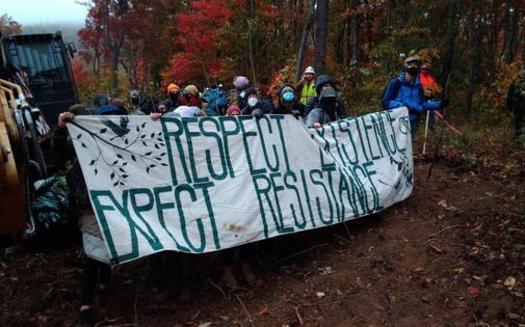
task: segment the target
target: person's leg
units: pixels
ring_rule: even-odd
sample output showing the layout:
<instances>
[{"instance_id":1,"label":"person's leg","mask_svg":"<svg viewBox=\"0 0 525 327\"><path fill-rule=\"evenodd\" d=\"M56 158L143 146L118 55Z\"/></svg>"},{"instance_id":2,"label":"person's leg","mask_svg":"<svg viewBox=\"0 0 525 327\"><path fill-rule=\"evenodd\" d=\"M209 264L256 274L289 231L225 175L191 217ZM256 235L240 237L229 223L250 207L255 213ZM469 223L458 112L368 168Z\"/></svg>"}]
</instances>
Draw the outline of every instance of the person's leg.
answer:
<instances>
[{"instance_id":1,"label":"person's leg","mask_svg":"<svg viewBox=\"0 0 525 327\"><path fill-rule=\"evenodd\" d=\"M417 133L419 122L419 116L415 118L410 120L411 131L412 141L413 143L414 141Z\"/></svg>"},{"instance_id":2,"label":"person's leg","mask_svg":"<svg viewBox=\"0 0 525 327\"><path fill-rule=\"evenodd\" d=\"M167 288L168 293L172 296L176 295L180 292L181 286L181 254L173 251L169 251L164 253L165 273L165 280Z\"/></svg>"},{"instance_id":3,"label":"person's leg","mask_svg":"<svg viewBox=\"0 0 525 327\"><path fill-rule=\"evenodd\" d=\"M94 303L95 292L97 283L99 266L99 262L92 259L86 257L81 277L80 294L80 308L79 317L78 321L77 326L87 326L93 322L93 316L92 307Z\"/></svg>"},{"instance_id":4,"label":"person's leg","mask_svg":"<svg viewBox=\"0 0 525 327\"><path fill-rule=\"evenodd\" d=\"M234 269L235 257L236 248L227 248L229 249L222 250L219 255L220 255L221 263L223 268L222 279L223 283L228 287L233 289L240 287L235 277Z\"/></svg>"},{"instance_id":5,"label":"person's leg","mask_svg":"<svg viewBox=\"0 0 525 327\"><path fill-rule=\"evenodd\" d=\"M99 263L99 288L102 290L106 290L110 282L111 278L112 271L111 270L111 266L107 264L100 262Z\"/></svg>"},{"instance_id":6,"label":"person's leg","mask_svg":"<svg viewBox=\"0 0 525 327\"><path fill-rule=\"evenodd\" d=\"M258 249L257 242L241 245L239 251L240 258L241 264L241 270L246 281L250 286L256 282L256 277L252 270L252 266L256 263L257 253Z\"/></svg>"},{"instance_id":7,"label":"person's leg","mask_svg":"<svg viewBox=\"0 0 525 327\"><path fill-rule=\"evenodd\" d=\"M81 311L83 306L89 306L93 305L98 274L99 263L92 259L86 258L82 272L81 283L80 298L81 296Z\"/></svg>"},{"instance_id":8,"label":"person's leg","mask_svg":"<svg viewBox=\"0 0 525 327\"><path fill-rule=\"evenodd\" d=\"M198 270L198 266L196 260L196 255L185 253L178 253L179 262L178 267L180 275L180 291L179 302L185 303L190 301L193 289L197 282Z\"/></svg>"},{"instance_id":9,"label":"person's leg","mask_svg":"<svg viewBox=\"0 0 525 327\"><path fill-rule=\"evenodd\" d=\"M149 265L150 269L146 278L146 283L152 286L159 287L164 273L164 262L163 253L157 253L149 256Z\"/></svg>"}]
</instances>

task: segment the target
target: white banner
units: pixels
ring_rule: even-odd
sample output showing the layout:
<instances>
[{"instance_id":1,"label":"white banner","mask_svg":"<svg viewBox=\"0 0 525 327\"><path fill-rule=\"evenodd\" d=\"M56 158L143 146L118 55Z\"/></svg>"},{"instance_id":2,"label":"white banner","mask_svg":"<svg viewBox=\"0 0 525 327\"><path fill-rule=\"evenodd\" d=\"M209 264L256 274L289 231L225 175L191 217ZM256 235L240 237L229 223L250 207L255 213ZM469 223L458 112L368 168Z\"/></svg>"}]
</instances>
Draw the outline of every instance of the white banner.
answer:
<instances>
[{"instance_id":1,"label":"white banner","mask_svg":"<svg viewBox=\"0 0 525 327\"><path fill-rule=\"evenodd\" d=\"M271 115L256 119L249 116L237 116L190 118L163 118L156 122L145 116L78 116L68 127L82 168L92 205L113 263L122 263L164 250L198 253L214 251L290 233L328 226L380 211L408 197L413 189L413 172L412 151L407 109L403 108L336 121L317 130L309 130L293 116Z\"/></svg>"}]
</instances>

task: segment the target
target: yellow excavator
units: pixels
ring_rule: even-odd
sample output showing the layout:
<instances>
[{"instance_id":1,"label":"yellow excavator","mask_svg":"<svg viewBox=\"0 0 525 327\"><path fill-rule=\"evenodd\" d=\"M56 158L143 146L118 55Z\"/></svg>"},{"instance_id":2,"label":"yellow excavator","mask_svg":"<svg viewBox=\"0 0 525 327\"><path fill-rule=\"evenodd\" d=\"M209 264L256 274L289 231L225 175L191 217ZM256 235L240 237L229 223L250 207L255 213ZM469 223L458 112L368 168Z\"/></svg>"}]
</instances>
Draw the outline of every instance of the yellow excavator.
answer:
<instances>
[{"instance_id":1,"label":"yellow excavator","mask_svg":"<svg viewBox=\"0 0 525 327\"><path fill-rule=\"evenodd\" d=\"M50 143L52 126L56 123L58 114L79 101L70 63L70 57L74 52L74 47L63 42L61 32L53 34L18 35L5 37L0 36L0 238L8 238L15 241L34 234L37 228L31 207L35 194L35 182L44 179L55 171L50 162Z\"/></svg>"}]
</instances>

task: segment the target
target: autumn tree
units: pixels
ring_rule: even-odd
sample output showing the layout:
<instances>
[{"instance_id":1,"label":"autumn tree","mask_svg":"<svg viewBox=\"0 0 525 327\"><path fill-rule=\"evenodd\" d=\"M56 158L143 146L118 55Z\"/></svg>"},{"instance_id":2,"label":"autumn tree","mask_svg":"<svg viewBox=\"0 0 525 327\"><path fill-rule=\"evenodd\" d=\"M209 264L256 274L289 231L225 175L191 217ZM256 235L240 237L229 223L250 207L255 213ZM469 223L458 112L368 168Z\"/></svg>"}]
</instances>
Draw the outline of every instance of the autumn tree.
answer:
<instances>
[{"instance_id":1,"label":"autumn tree","mask_svg":"<svg viewBox=\"0 0 525 327\"><path fill-rule=\"evenodd\" d=\"M12 17L7 14L4 14L0 16L0 35L4 36L8 36L21 33L22 29L22 26L17 22L12 19Z\"/></svg>"},{"instance_id":2,"label":"autumn tree","mask_svg":"<svg viewBox=\"0 0 525 327\"><path fill-rule=\"evenodd\" d=\"M177 35L172 41L182 50L170 58L170 64L164 72L164 78L182 83L186 81L204 81L209 85L217 78L221 75L221 71L224 67L225 63L221 55L221 49L226 46L225 39L221 37L221 32L222 26L228 22L232 15L232 11L228 7L226 2L221 0L214 0L210 1L190 1L185 11L175 15Z\"/></svg>"}]
</instances>

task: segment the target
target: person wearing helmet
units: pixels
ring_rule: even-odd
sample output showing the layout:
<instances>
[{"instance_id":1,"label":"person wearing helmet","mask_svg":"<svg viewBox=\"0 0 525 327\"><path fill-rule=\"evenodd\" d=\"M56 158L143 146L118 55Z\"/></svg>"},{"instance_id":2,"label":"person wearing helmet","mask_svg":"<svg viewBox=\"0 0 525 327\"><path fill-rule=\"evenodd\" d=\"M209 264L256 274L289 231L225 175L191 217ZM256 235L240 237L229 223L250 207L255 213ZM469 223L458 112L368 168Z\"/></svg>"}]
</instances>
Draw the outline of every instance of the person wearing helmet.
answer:
<instances>
[{"instance_id":1,"label":"person wearing helmet","mask_svg":"<svg viewBox=\"0 0 525 327\"><path fill-rule=\"evenodd\" d=\"M274 114L293 114L297 118L302 117L305 109L304 105L298 101L298 97L295 88L290 84L286 83L279 86L279 97L277 105L273 111Z\"/></svg>"},{"instance_id":2,"label":"person wearing helmet","mask_svg":"<svg viewBox=\"0 0 525 327\"><path fill-rule=\"evenodd\" d=\"M315 72L314 67L308 66L305 70L303 75L301 79L295 86L295 90L300 90L300 97L301 95L300 101L303 105L307 104L309 100L316 96L316 91Z\"/></svg>"},{"instance_id":3,"label":"person wearing helmet","mask_svg":"<svg viewBox=\"0 0 525 327\"><path fill-rule=\"evenodd\" d=\"M181 96L179 98L177 104L178 106L182 106L197 107L200 109L202 108L202 101L199 96L199 92L198 88L194 85L189 85L184 88L184 89Z\"/></svg>"},{"instance_id":4,"label":"person wearing helmet","mask_svg":"<svg viewBox=\"0 0 525 327\"><path fill-rule=\"evenodd\" d=\"M389 110L404 107L408 107L410 122L412 139L416 135L417 129L421 115L428 110L437 110L441 109L442 105L441 101L437 100L429 100L425 99L424 92L419 76L419 62L418 58L414 56L410 56L404 60L404 72L394 79L390 81L386 89L382 98L382 105L385 110Z\"/></svg>"},{"instance_id":5,"label":"person wearing helmet","mask_svg":"<svg viewBox=\"0 0 525 327\"><path fill-rule=\"evenodd\" d=\"M316 96L310 99L305 106L305 111L307 112L306 123L305 121L307 127L313 127L317 128L326 123L344 118L346 117L345 110L343 102L338 93L335 82L329 75L320 75L316 81Z\"/></svg>"}]
</instances>

